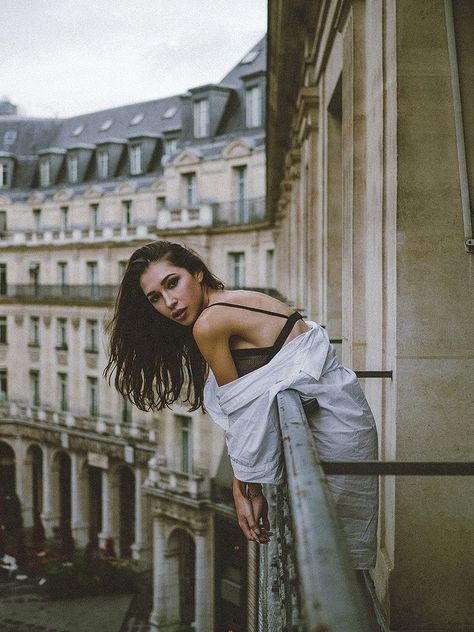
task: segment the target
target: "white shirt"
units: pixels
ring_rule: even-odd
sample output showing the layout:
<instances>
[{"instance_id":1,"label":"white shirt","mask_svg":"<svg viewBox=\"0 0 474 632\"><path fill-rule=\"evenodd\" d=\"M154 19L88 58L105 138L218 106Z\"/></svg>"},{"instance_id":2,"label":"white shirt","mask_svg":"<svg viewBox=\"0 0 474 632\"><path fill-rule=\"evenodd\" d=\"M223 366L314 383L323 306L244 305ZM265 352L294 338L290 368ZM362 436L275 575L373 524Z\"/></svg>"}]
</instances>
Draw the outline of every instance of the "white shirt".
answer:
<instances>
[{"instance_id":1,"label":"white shirt","mask_svg":"<svg viewBox=\"0 0 474 632\"><path fill-rule=\"evenodd\" d=\"M303 401L317 400L319 406L307 411L308 420L321 460L348 460L377 459L377 434L374 419L354 372L342 366L338 360L325 330L314 322L309 321L310 330L296 337L285 345L269 363L225 385L219 387L211 371L204 390L205 407L215 422L224 429L228 451L235 476L241 481L277 484L283 481L282 454L276 398L278 392L288 389L298 390ZM377 476L364 476L335 475L328 477L328 484L347 537L355 568L372 567L375 561L378 500Z\"/></svg>"}]
</instances>

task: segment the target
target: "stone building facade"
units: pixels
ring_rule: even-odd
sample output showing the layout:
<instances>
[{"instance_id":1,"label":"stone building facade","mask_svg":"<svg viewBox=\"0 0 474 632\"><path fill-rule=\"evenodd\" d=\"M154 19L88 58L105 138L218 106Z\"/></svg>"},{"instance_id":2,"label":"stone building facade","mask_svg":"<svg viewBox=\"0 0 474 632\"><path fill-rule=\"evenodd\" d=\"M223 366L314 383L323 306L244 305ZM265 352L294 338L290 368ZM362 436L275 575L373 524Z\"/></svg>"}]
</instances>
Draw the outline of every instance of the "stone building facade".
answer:
<instances>
[{"instance_id":1,"label":"stone building facade","mask_svg":"<svg viewBox=\"0 0 474 632\"><path fill-rule=\"evenodd\" d=\"M381 460L473 461L472 411L472 201L474 197L474 81L474 8L470 1L323 0L315 2L282 0L269 3L269 34L267 166L268 202L276 232L277 285L314 320L326 325L331 337L341 340L340 353L345 364L359 370L392 370L392 378L365 380L364 388L378 423ZM382 478L378 563L372 574L378 598L390 630L472 630L472 536L472 477L414 477Z\"/></svg>"},{"instance_id":2,"label":"stone building facade","mask_svg":"<svg viewBox=\"0 0 474 632\"><path fill-rule=\"evenodd\" d=\"M265 122L266 42L264 38L218 83L192 88L185 94L64 119L34 119L17 115L15 105L0 103L0 463L7 485L16 489L22 503L25 525L30 527L35 513L40 513L49 536L62 521L70 521L77 544L84 545L93 537L102 545L112 536L117 553L147 566L155 559L153 629L183 629L194 621L196 630L207 632L217 625L244 631L247 546L236 524L229 494L230 471L225 458L223 433L206 416L180 405L156 414L139 412L124 401L101 377L107 358L104 330L127 259L135 248L157 239L179 240L197 250L228 287L271 288L274 284L273 233L267 222L265 195ZM216 563L214 548L225 547Z\"/></svg>"}]
</instances>

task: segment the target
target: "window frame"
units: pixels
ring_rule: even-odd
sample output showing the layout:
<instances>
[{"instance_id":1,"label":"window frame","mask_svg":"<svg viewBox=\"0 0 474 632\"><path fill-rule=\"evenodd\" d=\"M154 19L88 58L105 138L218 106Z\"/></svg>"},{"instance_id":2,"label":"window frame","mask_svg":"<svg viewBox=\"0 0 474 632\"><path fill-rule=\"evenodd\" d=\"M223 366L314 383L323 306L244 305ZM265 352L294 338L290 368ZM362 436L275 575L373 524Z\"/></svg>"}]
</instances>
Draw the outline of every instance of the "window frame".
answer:
<instances>
[{"instance_id":1,"label":"window frame","mask_svg":"<svg viewBox=\"0 0 474 632\"><path fill-rule=\"evenodd\" d=\"M245 92L245 125L248 129L261 127L263 123L262 85L258 84L254 84L246 87Z\"/></svg>"},{"instance_id":2,"label":"window frame","mask_svg":"<svg viewBox=\"0 0 474 632\"><path fill-rule=\"evenodd\" d=\"M208 98L202 98L200 99L196 99L193 103L193 133L195 138L205 138L210 136L210 106Z\"/></svg>"}]
</instances>

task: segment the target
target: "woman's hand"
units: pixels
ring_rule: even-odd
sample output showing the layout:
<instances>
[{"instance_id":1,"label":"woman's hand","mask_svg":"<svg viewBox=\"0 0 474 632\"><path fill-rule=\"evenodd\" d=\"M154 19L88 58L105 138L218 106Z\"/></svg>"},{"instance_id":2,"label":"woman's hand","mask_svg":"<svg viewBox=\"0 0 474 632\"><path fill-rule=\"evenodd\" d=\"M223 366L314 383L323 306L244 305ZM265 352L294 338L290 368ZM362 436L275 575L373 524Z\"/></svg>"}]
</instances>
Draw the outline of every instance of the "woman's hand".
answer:
<instances>
[{"instance_id":1,"label":"woman's hand","mask_svg":"<svg viewBox=\"0 0 474 632\"><path fill-rule=\"evenodd\" d=\"M235 506L239 525L248 541L254 541L260 544L267 543L270 537L268 518L268 504L260 489L260 493L256 496L253 492L251 500L246 496L245 483L238 481L234 476L233 493Z\"/></svg>"}]
</instances>

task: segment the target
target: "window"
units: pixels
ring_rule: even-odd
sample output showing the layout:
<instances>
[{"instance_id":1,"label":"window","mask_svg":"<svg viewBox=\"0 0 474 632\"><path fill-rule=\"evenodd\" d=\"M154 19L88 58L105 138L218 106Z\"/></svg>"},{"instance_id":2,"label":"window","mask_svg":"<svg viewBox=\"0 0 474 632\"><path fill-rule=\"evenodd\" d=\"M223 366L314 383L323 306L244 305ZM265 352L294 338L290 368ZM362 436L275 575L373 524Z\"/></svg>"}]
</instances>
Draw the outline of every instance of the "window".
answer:
<instances>
[{"instance_id":1,"label":"window","mask_svg":"<svg viewBox=\"0 0 474 632\"><path fill-rule=\"evenodd\" d=\"M40 186L45 187L50 186L50 164L49 159L45 158L40 161Z\"/></svg>"},{"instance_id":2,"label":"window","mask_svg":"<svg viewBox=\"0 0 474 632\"><path fill-rule=\"evenodd\" d=\"M165 140L165 154L169 156L170 156L177 152L177 147L178 139L174 138L170 139Z\"/></svg>"},{"instance_id":3,"label":"window","mask_svg":"<svg viewBox=\"0 0 474 632\"><path fill-rule=\"evenodd\" d=\"M7 316L0 316L0 344L7 344Z\"/></svg>"},{"instance_id":4,"label":"window","mask_svg":"<svg viewBox=\"0 0 474 632\"><path fill-rule=\"evenodd\" d=\"M173 118L177 111L177 107L173 106L167 109L162 116L162 118L167 119Z\"/></svg>"},{"instance_id":5,"label":"window","mask_svg":"<svg viewBox=\"0 0 474 632\"><path fill-rule=\"evenodd\" d=\"M40 262L30 261L28 268L30 285L31 285L36 297L39 293L39 286L40 266Z\"/></svg>"},{"instance_id":6,"label":"window","mask_svg":"<svg viewBox=\"0 0 474 632\"><path fill-rule=\"evenodd\" d=\"M42 210L38 208L37 209L33 209L33 222L34 230L37 231L41 231L42 229Z\"/></svg>"},{"instance_id":7,"label":"window","mask_svg":"<svg viewBox=\"0 0 474 632\"><path fill-rule=\"evenodd\" d=\"M0 237L5 237L7 234L7 212L2 210L1 212L0 210Z\"/></svg>"},{"instance_id":8,"label":"window","mask_svg":"<svg viewBox=\"0 0 474 632\"><path fill-rule=\"evenodd\" d=\"M90 261L86 263L87 267L87 276L89 287L90 285L91 296L95 296L97 291L98 273L98 265L96 261Z\"/></svg>"},{"instance_id":9,"label":"window","mask_svg":"<svg viewBox=\"0 0 474 632\"><path fill-rule=\"evenodd\" d=\"M125 273L126 269L127 269L128 261L123 260L118 262L119 270L118 269L119 275L119 283L120 283Z\"/></svg>"},{"instance_id":10,"label":"window","mask_svg":"<svg viewBox=\"0 0 474 632\"><path fill-rule=\"evenodd\" d=\"M124 423L130 423L132 420L132 406L128 399L124 398L122 401L121 420Z\"/></svg>"},{"instance_id":11,"label":"window","mask_svg":"<svg viewBox=\"0 0 474 632\"><path fill-rule=\"evenodd\" d=\"M234 252L232 253L228 253L229 267L229 273L230 285L237 288L244 287L245 285L245 252Z\"/></svg>"},{"instance_id":12,"label":"window","mask_svg":"<svg viewBox=\"0 0 474 632\"><path fill-rule=\"evenodd\" d=\"M177 415L176 418L179 425L180 441L181 452L180 457L180 470L184 473L190 474L192 470L192 451L191 418L187 416Z\"/></svg>"},{"instance_id":13,"label":"window","mask_svg":"<svg viewBox=\"0 0 474 632\"><path fill-rule=\"evenodd\" d=\"M29 323L29 346L38 347L40 346L40 336L39 321L39 317L31 316Z\"/></svg>"},{"instance_id":14,"label":"window","mask_svg":"<svg viewBox=\"0 0 474 632\"><path fill-rule=\"evenodd\" d=\"M162 196L156 198L156 206L157 212L160 212L162 210L166 208L166 197Z\"/></svg>"},{"instance_id":15,"label":"window","mask_svg":"<svg viewBox=\"0 0 474 632\"><path fill-rule=\"evenodd\" d=\"M111 127L113 123L113 119L110 118L110 119L105 120L100 127L100 131L107 131Z\"/></svg>"},{"instance_id":16,"label":"window","mask_svg":"<svg viewBox=\"0 0 474 632\"><path fill-rule=\"evenodd\" d=\"M9 164L5 162L0 162L0 188L4 188L8 187L9 183Z\"/></svg>"},{"instance_id":17,"label":"window","mask_svg":"<svg viewBox=\"0 0 474 632\"><path fill-rule=\"evenodd\" d=\"M197 206L197 198L196 173L189 173L187 174L183 174L184 189L185 197L185 205L188 207Z\"/></svg>"},{"instance_id":18,"label":"window","mask_svg":"<svg viewBox=\"0 0 474 632\"><path fill-rule=\"evenodd\" d=\"M247 188L247 166L240 166L235 168L234 169L234 186L236 197L236 207L238 219L238 223L248 223L249 219L249 210L246 190Z\"/></svg>"},{"instance_id":19,"label":"window","mask_svg":"<svg viewBox=\"0 0 474 632\"><path fill-rule=\"evenodd\" d=\"M98 413L98 382L97 378L93 377L87 377L88 408L88 413L90 417L97 417Z\"/></svg>"},{"instance_id":20,"label":"window","mask_svg":"<svg viewBox=\"0 0 474 632\"><path fill-rule=\"evenodd\" d=\"M135 144L130 146L130 171L131 175L137 175L142 172L141 157L141 148L140 144Z\"/></svg>"},{"instance_id":21,"label":"window","mask_svg":"<svg viewBox=\"0 0 474 632\"><path fill-rule=\"evenodd\" d=\"M144 116L144 114L143 113L139 113L135 115L130 122L130 125L137 125L143 120Z\"/></svg>"},{"instance_id":22,"label":"window","mask_svg":"<svg viewBox=\"0 0 474 632\"><path fill-rule=\"evenodd\" d=\"M69 411L68 392L68 378L67 374L63 373L57 373L58 383L58 395L59 409L63 412Z\"/></svg>"},{"instance_id":23,"label":"window","mask_svg":"<svg viewBox=\"0 0 474 632\"><path fill-rule=\"evenodd\" d=\"M8 395L7 373L7 369L6 368L2 368L1 370L0 368L0 402L4 402L7 401Z\"/></svg>"},{"instance_id":24,"label":"window","mask_svg":"<svg viewBox=\"0 0 474 632\"><path fill-rule=\"evenodd\" d=\"M132 222L132 201L130 200L123 200L122 203L122 223L125 227L126 226L130 225Z\"/></svg>"},{"instance_id":25,"label":"window","mask_svg":"<svg viewBox=\"0 0 474 632\"><path fill-rule=\"evenodd\" d=\"M258 50L253 50L246 54L244 58L241 60L240 64L247 64L251 63L255 60L258 55L260 51Z\"/></svg>"},{"instance_id":26,"label":"window","mask_svg":"<svg viewBox=\"0 0 474 632\"><path fill-rule=\"evenodd\" d=\"M69 227L69 208L66 206L64 206L60 208L61 218L61 222L63 230L67 230Z\"/></svg>"},{"instance_id":27,"label":"window","mask_svg":"<svg viewBox=\"0 0 474 632\"><path fill-rule=\"evenodd\" d=\"M266 288L272 288L274 284L274 250L266 250Z\"/></svg>"},{"instance_id":28,"label":"window","mask_svg":"<svg viewBox=\"0 0 474 632\"><path fill-rule=\"evenodd\" d=\"M76 155L68 156L67 164L68 168L68 176L69 182L74 183L78 182L78 158Z\"/></svg>"},{"instance_id":29,"label":"window","mask_svg":"<svg viewBox=\"0 0 474 632\"><path fill-rule=\"evenodd\" d=\"M104 179L108 177L109 167L109 155L107 149L99 149L97 155L97 162L98 178Z\"/></svg>"},{"instance_id":30,"label":"window","mask_svg":"<svg viewBox=\"0 0 474 632\"><path fill-rule=\"evenodd\" d=\"M261 88L259 85L246 89L246 126L249 128L254 127L258 127L262 125L262 111Z\"/></svg>"},{"instance_id":31,"label":"window","mask_svg":"<svg viewBox=\"0 0 474 632\"><path fill-rule=\"evenodd\" d=\"M0 263L0 295L3 296L7 295L7 264L5 263Z\"/></svg>"},{"instance_id":32,"label":"window","mask_svg":"<svg viewBox=\"0 0 474 632\"><path fill-rule=\"evenodd\" d=\"M87 320L86 325L86 352L97 353L98 351L98 320Z\"/></svg>"},{"instance_id":33,"label":"window","mask_svg":"<svg viewBox=\"0 0 474 632\"><path fill-rule=\"evenodd\" d=\"M41 401L40 400L40 375L38 370L31 370L29 374L30 378L30 384L31 402L32 406L36 406L36 407L40 406Z\"/></svg>"},{"instance_id":34,"label":"window","mask_svg":"<svg viewBox=\"0 0 474 632\"><path fill-rule=\"evenodd\" d=\"M84 129L84 125L82 124L78 126L72 131L71 135L75 137L79 136L83 131Z\"/></svg>"},{"instance_id":35,"label":"window","mask_svg":"<svg viewBox=\"0 0 474 632\"><path fill-rule=\"evenodd\" d=\"M17 131L15 130L7 130L4 135L3 142L6 145L10 145L14 143L16 143L15 142L17 138Z\"/></svg>"},{"instance_id":36,"label":"window","mask_svg":"<svg viewBox=\"0 0 474 632\"><path fill-rule=\"evenodd\" d=\"M197 138L205 137L209 136L209 103L207 99L201 99L201 100L194 102L193 114L194 120L194 136Z\"/></svg>"},{"instance_id":37,"label":"window","mask_svg":"<svg viewBox=\"0 0 474 632\"><path fill-rule=\"evenodd\" d=\"M56 349L61 350L68 350L67 337L67 319L63 318L57 318L57 344Z\"/></svg>"},{"instance_id":38,"label":"window","mask_svg":"<svg viewBox=\"0 0 474 632\"><path fill-rule=\"evenodd\" d=\"M98 228L99 220L99 204L95 203L94 204L90 204L89 208L90 218L90 224L92 229L94 229Z\"/></svg>"},{"instance_id":39,"label":"window","mask_svg":"<svg viewBox=\"0 0 474 632\"><path fill-rule=\"evenodd\" d=\"M61 262L57 262L57 281L62 291L61 294L62 295L68 284L68 263L63 261L59 261Z\"/></svg>"}]
</instances>

